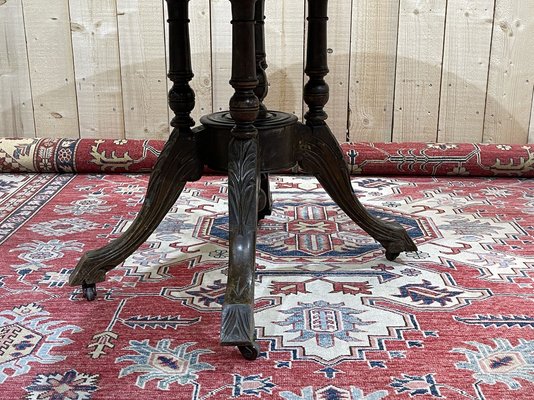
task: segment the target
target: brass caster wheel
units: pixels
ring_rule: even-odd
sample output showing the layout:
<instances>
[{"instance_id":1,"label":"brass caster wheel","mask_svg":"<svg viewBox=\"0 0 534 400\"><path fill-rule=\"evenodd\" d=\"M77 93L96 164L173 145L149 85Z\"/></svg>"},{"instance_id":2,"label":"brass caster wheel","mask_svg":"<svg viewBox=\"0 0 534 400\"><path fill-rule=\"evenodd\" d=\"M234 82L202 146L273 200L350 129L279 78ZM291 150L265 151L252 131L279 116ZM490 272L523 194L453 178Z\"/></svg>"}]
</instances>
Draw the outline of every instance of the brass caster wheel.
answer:
<instances>
[{"instance_id":1,"label":"brass caster wheel","mask_svg":"<svg viewBox=\"0 0 534 400\"><path fill-rule=\"evenodd\" d=\"M397 252L386 252L385 257L386 255L386 259L390 261L393 261L401 254Z\"/></svg>"},{"instance_id":2,"label":"brass caster wheel","mask_svg":"<svg viewBox=\"0 0 534 400\"><path fill-rule=\"evenodd\" d=\"M242 346L238 346L238 348L244 358L251 361L255 360L258 356L260 352L260 348L258 344L255 342L251 345Z\"/></svg>"},{"instance_id":3,"label":"brass caster wheel","mask_svg":"<svg viewBox=\"0 0 534 400\"><path fill-rule=\"evenodd\" d=\"M96 288L96 284L89 284L83 283L82 285L83 297L87 299L88 301L92 301L96 298L97 292Z\"/></svg>"}]
</instances>

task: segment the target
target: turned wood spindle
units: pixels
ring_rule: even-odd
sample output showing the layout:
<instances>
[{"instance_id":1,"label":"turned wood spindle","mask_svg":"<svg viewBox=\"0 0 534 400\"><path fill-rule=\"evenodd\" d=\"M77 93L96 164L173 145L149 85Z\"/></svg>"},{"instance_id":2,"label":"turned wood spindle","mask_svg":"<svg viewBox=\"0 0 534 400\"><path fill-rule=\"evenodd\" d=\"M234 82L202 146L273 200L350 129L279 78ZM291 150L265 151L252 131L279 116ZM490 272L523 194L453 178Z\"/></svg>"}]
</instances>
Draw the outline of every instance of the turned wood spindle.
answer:
<instances>
[{"instance_id":1,"label":"turned wood spindle","mask_svg":"<svg viewBox=\"0 0 534 400\"><path fill-rule=\"evenodd\" d=\"M324 78L329 72L327 61L327 18L328 0L308 0L308 19L307 51L305 72L309 79L304 88L304 100L308 106L309 110L305 115L307 125L322 125L327 118L327 113L323 110L329 99L329 88Z\"/></svg>"},{"instance_id":2,"label":"turned wood spindle","mask_svg":"<svg viewBox=\"0 0 534 400\"><path fill-rule=\"evenodd\" d=\"M168 77L174 83L169 92L169 105L175 116L171 122L171 126L183 129L193 127L195 123L190 114L195 105L195 94L189 83L194 76L191 64L191 58L188 10L189 0L167 0L168 4L169 44L169 70Z\"/></svg>"}]
</instances>

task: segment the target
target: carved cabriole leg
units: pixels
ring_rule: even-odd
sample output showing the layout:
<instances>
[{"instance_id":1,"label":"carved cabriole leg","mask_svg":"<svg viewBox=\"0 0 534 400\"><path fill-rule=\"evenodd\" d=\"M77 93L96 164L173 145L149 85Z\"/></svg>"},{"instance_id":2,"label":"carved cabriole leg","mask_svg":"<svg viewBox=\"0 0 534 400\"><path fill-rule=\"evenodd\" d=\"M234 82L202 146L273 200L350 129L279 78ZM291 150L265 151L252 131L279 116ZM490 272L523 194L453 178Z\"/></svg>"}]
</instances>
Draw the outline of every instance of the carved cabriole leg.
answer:
<instances>
[{"instance_id":1,"label":"carved cabriole leg","mask_svg":"<svg viewBox=\"0 0 534 400\"><path fill-rule=\"evenodd\" d=\"M319 182L332 198L345 213L365 231L382 245L386 250L387 259L393 261L402 251L417 251L417 247L402 226L394 222L386 222L371 215L359 201L352 191L350 176L337 141L328 127L324 126L303 127L300 142L300 159L299 163L304 170L315 175Z\"/></svg>"},{"instance_id":2,"label":"carved cabriole leg","mask_svg":"<svg viewBox=\"0 0 534 400\"><path fill-rule=\"evenodd\" d=\"M402 251L416 251L417 247L402 226L396 223L383 221L372 216L354 195L348 170L338 143L325 122L327 115L323 110L328 100L329 90L324 78L328 72L327 61L327 0L308 0L309 5L307 62L305 72L310 78L304 89L304 98L310 110L305 114L306 126L300 127L299 150L299 163L304 170L314 174L326 191L348 216L370 235L384 246L388 260L394 260Z\"/></svg>"},{"instance_id":3,"label":"carved cabriole leg","mask_svg":"<svg viewBox=\"0 0 534 400\"><path fill-rule=\"evenodd\" d=\"M174 83L169 95L169 103L176 116L171 123L174 129L157 162L150 178L144 203L134 222L122 236L102 248L88 252L81 259L69 278L70 285L83 285L84 295L88 300L93 300L96 295L95 284L104 280L106 273L122 262L140 246L152 233L178 198L187 181L198 180L201 176L203 166L198 156L196 134L202 129L190 130L194 123L189 114L194 107L194 94L188 83L193 77L190 61L187 9L189 0L168 0L169 12L170 69L169 76Z\"/></svg>"},{"instance_id":4,"label":"carved cabriole leg","mask_svg":"<svg viewBox=\"0 0 534 400\"><path fill-rule=\"evenodd\" d=\"M232 5L233 47L232 70L232 78L230 82L235 92L230 101L230 112L235 124L229 146L229 239L230 243L228 280L222 314L221 345L238 345L245 358L255 359L259 353L254 341L254 299L255 253L259 175L258 150L258 132L254 125L259 109L259 101L254 91L258 83L256 76L254 32L255 0L230 0Z\"/></svg>"}]
</instances>

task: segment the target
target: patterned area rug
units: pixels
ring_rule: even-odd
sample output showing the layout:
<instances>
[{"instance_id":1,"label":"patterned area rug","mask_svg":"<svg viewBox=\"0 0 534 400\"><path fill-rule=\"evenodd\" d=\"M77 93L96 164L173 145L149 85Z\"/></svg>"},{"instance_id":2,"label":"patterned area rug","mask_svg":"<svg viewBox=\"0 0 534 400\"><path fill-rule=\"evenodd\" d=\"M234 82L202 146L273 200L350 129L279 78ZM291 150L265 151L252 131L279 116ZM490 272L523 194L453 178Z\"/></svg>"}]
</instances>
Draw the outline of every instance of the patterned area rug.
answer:
<instances>
[{"instance_id":1,"label":"patterned area rug","mask_svg":"<svg viewBox=\"0 0 534 400\"><path fill-rule=\"evenodd\" d=\"M300 400L364 400L426 398L473 399L534 399L534 182L530 179L414 176L408 177L354 177L353 189L374 215L402 223L419 246L419 252L402 254L395 263L386 260L381 249L335 206L313 177L277 176L271 179L276 209L259 225L256 294L256 327L262 353L254 363L243 360L236 349L217 345L227 266L227 177L208 176L188 188L150 239L100 285L96 302L83 301L80 290L66 285L68 275L84 251L101 246L125 231L140 208L148 180L147 174L0 174L0 382L2 399L213 399L250 398Z\"/></svg>"}]
</instances>

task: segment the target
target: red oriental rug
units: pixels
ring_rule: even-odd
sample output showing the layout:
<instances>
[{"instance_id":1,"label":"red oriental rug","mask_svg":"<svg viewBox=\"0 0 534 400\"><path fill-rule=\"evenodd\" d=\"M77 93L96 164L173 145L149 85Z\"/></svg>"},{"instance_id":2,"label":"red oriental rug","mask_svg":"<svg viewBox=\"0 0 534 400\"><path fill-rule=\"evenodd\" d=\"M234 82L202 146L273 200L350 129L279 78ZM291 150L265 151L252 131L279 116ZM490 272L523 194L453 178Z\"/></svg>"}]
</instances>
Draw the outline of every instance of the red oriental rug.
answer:
<instances>
[{"instance_id":1,"label":"red oriental rug","mask_svg":"<svg viewBox=\"0 0 534 400\"><path fill-rule=\"evenodd\" d=\"M107 140L90 150L98 141L47 140L36 139L28 143L0 141L4 174L0 174L0 399L210 399L362 400L432 398L494 400L534 398L534 181L523 177L533 173L529 146L460 145L354 144L344 148L354 172L381 171L391 176L354 176L353 189L373 214L402 223L419 247L418 253L404 253L394 262L386 261L382 249L339 210L313 178L293 175L272 176L274 212L259 225L256 294L256 332L262 353L255 362L246 362L235 348L218 346L218 333L227 269L227 177L211 175L189 186L148 241L99 285L97 301L89 303L82 298L80 289L67 286L68 275L84 251L101 246L124 232L140 209L149 175L132 172L150 168L161 147L147 141L114 144ZM88 168L94 173L13 173L17 171L84 171Z\"/></svg>"},{"instance_id":2,"label":"red oriental rug","mask_svg":"<svg viewBox=\"0 0 534 400\"><path fill-rule=\"evenodd\" d=\"M378 175L382 176L399 175L470 176L534 177L534 145L423 143L405 143L343 143L342 148L350 173L356 175ZM150 172L165 142L160 140L92 139L20 139L0 138L0 172L35 172L100 173Z\"/></svg>"}]
</instances>

